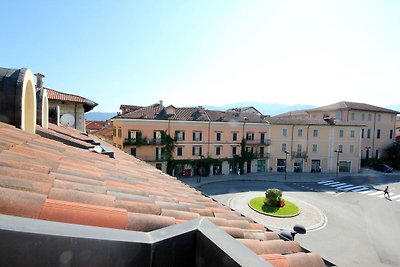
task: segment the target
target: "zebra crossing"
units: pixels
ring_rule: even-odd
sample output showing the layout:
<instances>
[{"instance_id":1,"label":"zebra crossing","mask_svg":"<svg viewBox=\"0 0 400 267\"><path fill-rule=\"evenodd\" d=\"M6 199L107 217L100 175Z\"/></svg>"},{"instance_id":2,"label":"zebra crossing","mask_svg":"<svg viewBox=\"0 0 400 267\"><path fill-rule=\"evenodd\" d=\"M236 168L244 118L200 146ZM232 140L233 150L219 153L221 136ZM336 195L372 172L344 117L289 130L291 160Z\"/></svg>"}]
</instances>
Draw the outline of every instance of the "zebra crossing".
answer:
<instances>
[{"instance_id":1,"label":"zebra crossing","mask_svg":"<svg viewBox=\"0 0 400 267\"><path fill-rule=\"evenodd\" d=\"M328 181L324 181L318 182L318 184L330 187L336 191L350 192L354 192L370 196L378 197L379 198L383 198L385 197L382 190L378 190L364 185L356 185L340 182L333 180L326 180ZM392 193L390 193L390 200L400 202L400 194L395 195ZM334 191L326 191L326 193L330 194L335 193Z\"/></svg>"}]
</instances>

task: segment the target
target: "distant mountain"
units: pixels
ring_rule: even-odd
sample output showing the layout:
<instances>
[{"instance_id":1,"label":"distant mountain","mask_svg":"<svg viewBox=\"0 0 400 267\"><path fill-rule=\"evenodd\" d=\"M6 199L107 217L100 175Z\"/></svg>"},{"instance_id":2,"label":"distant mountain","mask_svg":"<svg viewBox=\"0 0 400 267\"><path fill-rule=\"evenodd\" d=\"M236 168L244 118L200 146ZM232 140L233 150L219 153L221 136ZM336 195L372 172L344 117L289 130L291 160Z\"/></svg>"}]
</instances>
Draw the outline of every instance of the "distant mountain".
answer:
<instances>
[{"instance_id":1,"label":"distant mountain","mask_svg":"<svg viewBox=\"0 0 400 267\"><path fill-rule=\"evenodd\" d=\"M317 106L307 105L287 105L275 103L271 103L249 102L240 102L238 103L234 103L221 106L205 106L206 109L215 110L226 110L231 108L242 107L249 107L251 106L255 108L265 115L269 115L273 116L287 112L291 111L307 109L315 108Z\"/></svg>"},{"instance_id":2,"label":"distant mountain","mask_svg":"<svg viewBox=\"0 0 400 267\"><path fill-rule=\"evenodd\" d=\"M89 112L85 114L85 118L86 120L95 121L104 121L109 119L113 117L118 114L115 112Z\"/></svg>"}]
</instances>

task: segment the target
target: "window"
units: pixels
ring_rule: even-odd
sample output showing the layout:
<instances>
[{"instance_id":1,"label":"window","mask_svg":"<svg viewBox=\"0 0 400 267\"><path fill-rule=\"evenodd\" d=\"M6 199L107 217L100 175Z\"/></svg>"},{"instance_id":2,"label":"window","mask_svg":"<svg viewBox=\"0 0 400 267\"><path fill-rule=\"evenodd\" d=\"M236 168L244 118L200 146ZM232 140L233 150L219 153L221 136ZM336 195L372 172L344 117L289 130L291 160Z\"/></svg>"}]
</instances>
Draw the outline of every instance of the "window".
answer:
<instances>
[{"instance_id":1,"label":"window","mask_svg":"<svg viewBox=\"0 0 400 267\"><path fill-rule=\"evenodd\" d=\"M336 121L337 120L342 120L342 113L340 111L336 111L335 114Z\"/></svg>"},{"instance_id":2,"label":"window","mask_svg":"<svg viewBox=\"0 0 400 267\"><path fill-rule=\"evenodd\" d=\"M389 138L392 139L393 139L393 130L390 130Z\"/></svg>"},{"instance_id":3,"label":"window","mask_svg":"<svg viewBox=\"0 0 400 267\"><path fill-rule=\"evenodd\" d=\"M220 155L221 153L221 147L219 146L218 145L215 149L215 151L216 155Z\"/></svg>"},{"instance_id":4,"label":"window","mask_svg":"<svg viewBox=\"0 0 400 267\"><path fill-rule=\"evenodd\" d=\"M177 156L182 156L183 154L183 147L177 147Z\"/></svg>"},{"instance_id":5,"label":"window","mask_svg":"<svg viewBox=\"0 0 400 267\"><path fill-rule=\"evenodd\" d=\"M237 132L233 132L232 135L232 139L233 141L237 141L238 135L238 133Z\"/></svg>"},{"instance_id":6,"label":"window","mask_svg":"<svg viewBox=\"0 0 400 267\"><path fill-rule=\"evenodd\" d=\"M393 122L395 120L396 116L397 115L391 114L391 121Z\"/></svg>"},{"instance_id":7,"label":"window","mask_svg":"<svg viewBox=\"0 0 400 267\"><path fill-rule=\"evenodd\" d=\"M236 155L237 153L237 148L238 147L234 146L232 148L232 155Z\"/></svg>"},{"instance_id":8,"label":"window","mask_svg":"<svg viewBox=\"0 0 400 267\"><path fill-rule=\"evenodd\" d=\"M371 137L371 129L367 129L367 138L370 139Z\"/></svg>"},{"instance_id":9,"label":"window","mask_svg":"<svg viewBox=\"0 0 400 267\"><path fill-rule=\"evenodd\" d=\"M297 133L298 132L297 136L298 135L299 137L303 136L303 129L298 129Z\"/></svg>"},{"instance_id":10,"label":"window","mask_svg":"<svg viewBox=\"0 0 400 267\"><path fill-rule=\"evenodd\" d=\"M368 116L368 121L372 121L372 114L369 113Z\"/></svg>"},{"instance_id":11,"label":"window","mask_svg":"<svg viewBox=\"0 0 400 267\"><path fill-rule=\"evenodd\" d=\"M196 141L201 141L202 139L202 132L198 131L194 131L196 132L193 132L193 140Z\"/></svg>"},{"instance_id":12,"label":"window","mask_svg":"<svg viewBox=\"0 0 400 267\"><path fill-rule=\"evenodd\" d=\"M349 148L350 153L354 153L354 145L350 145Z\"/></svg>"},{"instance_id":13,"label":"window","mask_svg":"<svg viewBox=\"0 0 400 267\"><path fill-rule=\"evenodd\" d=\"M282 136L287 136L288 134L288 129L284 128L286 129L282 129Z\"/></svg>"},{"instance_id":14,"label":"window","mask_svg":"<svg viewBox=\"0 0 400 267\"><path fill-rule=\"evenodd\" d=\"M318 145L317 144L313 144L312 146L312 150L313 152L317 152L318 150Z\"/></svg>"},{"instance_id":15,"label":"window","mask_svg":"<svg viewBox=\"0 0 400 267\"><path fill-rule=\"evenodd\" d=\"M361 120L364 121L365 119L365 113L361 113Z\"/></svg>"},{"instance_id":16,"label":"window","mask_svg":"<svg viewBox=\"0 0 400 267\"><path fill-rule=\"evenodd\" d=\"M175 134L176 140L179 141L184 141L185 139L185 132L183 131L176 131Z\"/></svg>"},{"instance_id":17,"label":"window","mask_svg":"<svg viewBox=\"0 0 400 267\"><path fill-rule=\"evenodd\" d=\"M355 112L351 112L351 120L354 121L355 119Z\"/></svg>"},{"instance_id":18,"label":"window","mask_svg":"<svg viewBox=\"0 0 400 267\"><path fill-rule=\"evenodd\" d=\"M116 137L116 129L117 128L113 127L113 137Z\"/></svg>"},{"instance_id":19,"label":"window","mask_svg":"<svg viewBox=\"0 0 400 267\"><path fill-rule=\"evenodd\" d=\"M264 147L260 147L259 154L260 152L260 157L263 158L264 156Z\"/></svg>"},{"instance_id":20,"label":"window","mask_svg":"<svg viewBox=\"0 0 400 267\"><path fill-rule=\"evenodd\" d=\"M364 135L365 129L362 129L361 136L361 138L364 138Z\"/></svg>"},{"instance_id":21,"label":"window","mask_svg":"<svg viewBox=\"0 0 400 267\"><path fill-rule=\"evenodd\" d=\"M302 145L301 144L297 144L297 153L301 153L302 151Z\"/></svg>"},{"instance_id":22,"label":"window","mask_svg":"<svg viewBox=\"0 0 400 267\"><path fill-rule=\"evenodd\" d=\"M217 141L221 141L221 132L216 132L216 139Z\"/></svg>"},{"instance_id":23,"label":"window","mask_svg":"<svg viewBox=\"0 0 400 267\"><path fill-rule=\"evenodd\" d=\"M313 132L313 137L318 137L319 133L319 130L318 129L314 129Z\"/></svg>"},{"instance_id":24,"label":"window","mask_svg":"<svg viewBox=\"0 0 400 267\"><path fill-rule=\"evenodd\" d=\"M119 126L118 131L118 137L121 138L122 136L122 130Z\"/></svg>"},{"instance_id":25,"label":"window","mask_svg":"<svg viewBox=\"0 0 400 267\"><path fill-rule=\"evenodd\" d=\"M129 130L128 133L128 139L132 139L136 140L138 136L138 131L134 130Z\"/></svg>"},{"instance_id":26,"label":"window","mask_svg":"<svg viewBox=\"0 0 400 267\"><path fill-rule=\"evenodd\" d=\"M202 152L201 146L194 146L192 149L192 155L195 156L200 156L202 155L201 151Z\"/></svg>"},{"instance_id":27,"label":"window","mask_svg":"<svg viewBox=\"0 0 400 267\"><path fill-rule=\"evenodd\" d=\"M249 153L253 153L253 147L247 147L246 146L245 151Z\"/></svg>"},{"instance_id":28,"label":"window","mask_svg":"<svg viewBox=\"0 0 400 267\"><path fill-rule=\"evenodd\" d=\"M350 130L350 137L353 138L355 137L355 130Z\"/></svg>"},{"instance_id":29,"label":"window","mask_svg":"<svg viewBox=\"0 0 400 267\"><path fill-rule=\"evenodd\" d=\"M246 140L254 140L254 133L252 132L247 132L246 135Z\"/></svg>"},{"instance_id":30,"label":"window","mask_svg":"<svg viewBox=\"0 0 400 267\"><path fill-rule=\"evenodd\" d=\"M160 140L162 138L162 134L161 131L154 131L153 134L153 138L157 140Z\"/></svg>"},{"instance_id":31,"label":"window","mask_svg":"<svg viewBox=\"0 0 400 267\"><path fill-rule=\"evenodd\" d=\"M377 129L377 134L376 138L379 139L380 139L381 131L380 129Z\"/></svg>"},{"instance_id":32,"label":"window","mask_svg":"<svg viewBox=\"0 0 400 267\"><path fill-rule=\"evenodd\" d=\"M281 151L285 152L286 150L287 152L287 148L286 143L282 143L281 146Z\"/></svg>"},{"instance_id":33,"label":"window","mask_svg":"<svg viewBox=\"0 0 400 267\"><path fill-rule=\"evenodd\" d=\"M378 114L377 120L380 121L381 121L381 116L382 118L381 114Z\"/></svg>"},{"instance_id":34,"label":"window","mask_svg":"<svg viewBox=\"0 0 400 267\"><path fill-rule=\"evenodd\" d=\"M344 135L344 131L345 130L341 129L339 131L339 137L343 137Z\"/></svg>"},{"instance_id":35,"label":"window","mask_svg":"<svg viewBox=\"0 0 400 267\"><path fill-rule=\"evenodd\" d=\"M137 152L136 148L132 148L131 147L130 152L131 155L136 157L137 153Z\"/></svg>"},{"instance_id":36,"label":"window","mask_svg":"<svg viewBox=\"0 0 400 267\"><path fill-rule=\"evenodd\" d=\"M343 145L339 145L338 147L338 151L343 152Z\"/></svg>"}]
</instances>

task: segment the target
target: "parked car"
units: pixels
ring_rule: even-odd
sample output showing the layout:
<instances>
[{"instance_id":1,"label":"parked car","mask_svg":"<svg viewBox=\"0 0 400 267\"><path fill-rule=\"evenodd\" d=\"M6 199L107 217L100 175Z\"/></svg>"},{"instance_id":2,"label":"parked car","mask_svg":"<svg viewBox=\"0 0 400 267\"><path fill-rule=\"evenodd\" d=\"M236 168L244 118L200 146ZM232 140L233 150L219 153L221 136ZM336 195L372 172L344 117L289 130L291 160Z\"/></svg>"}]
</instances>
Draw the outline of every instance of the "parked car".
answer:
<instances>
[{"instance_id":1,"label":"parked car","mask_svg":"<svg viewBox=\"0 0 400 267\"><path fill-rule=\"evenodd\" d=\"M386 164L379 164L375 166L374 169L378 171L384 172L388 172L389 173L393 171L393 168L389 166Z\"/></svg>"}]
</instances>

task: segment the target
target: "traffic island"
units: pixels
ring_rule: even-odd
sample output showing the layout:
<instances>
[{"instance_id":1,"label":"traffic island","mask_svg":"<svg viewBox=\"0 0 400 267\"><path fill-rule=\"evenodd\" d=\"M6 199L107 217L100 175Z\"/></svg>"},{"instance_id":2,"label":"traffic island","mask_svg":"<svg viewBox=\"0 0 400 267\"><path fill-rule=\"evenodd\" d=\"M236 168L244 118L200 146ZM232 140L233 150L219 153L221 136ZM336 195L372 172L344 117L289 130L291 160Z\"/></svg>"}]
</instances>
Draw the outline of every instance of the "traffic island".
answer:
<instances>
[{"instance_id":1,"label":"traffic island","mask_svg":"<svg viewBox=\"0 0 400 267\"><path fill-rule=\"evenodd\" d=\"M251 209L259 213L270 216L284 218L289 218L297 216L300 214L300 208L295 204L285 199L283 199L279 202L277 206L271 206L266 204L266 197L255 197L250 200L248 204ZM284 205L281 205L283 201Z\"/></svg>"}]
</instances>

